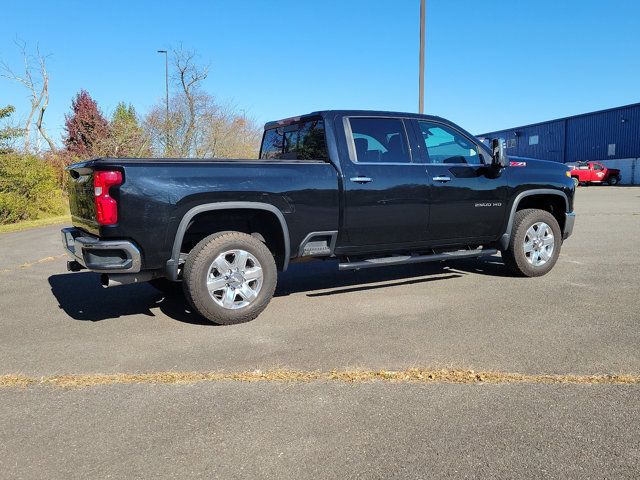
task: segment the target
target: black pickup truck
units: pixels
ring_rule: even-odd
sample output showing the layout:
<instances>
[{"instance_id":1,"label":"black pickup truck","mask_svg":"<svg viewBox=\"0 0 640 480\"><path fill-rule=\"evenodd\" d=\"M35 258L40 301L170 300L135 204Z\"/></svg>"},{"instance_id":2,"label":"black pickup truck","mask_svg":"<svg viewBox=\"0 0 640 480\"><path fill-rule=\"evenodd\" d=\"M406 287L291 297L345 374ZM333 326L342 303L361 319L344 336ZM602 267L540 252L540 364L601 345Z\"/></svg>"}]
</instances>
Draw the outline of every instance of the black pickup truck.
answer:
<instances>
[{"instance_id":1,"label":"black pickup truck","mask_svg":"<svg viewBox=\"0 0 640 480\"><path fill-rule=\"evenodd\" d=\"M278 270L285 271L290 263L311 258L337 258L339 270L356 269L491 255L501 251L505 267L515 275L538 276L547 273L557 260L563 240L571 234L574 223L573 203L575 186L565 165L538 160L510 161L503 152L501 140L494 139L488 147L457 125L438 117L405 113L369 111L324 111L267 123L258 160L98 158L69 166L69 198L74 227L62 229L63 246L72 258L67 269L101 271L103 286L149 281L160 290L181 285L192 308L214 323L230 324L252 320L267 306L275 290Z\"/></svg>"}]
</instances>

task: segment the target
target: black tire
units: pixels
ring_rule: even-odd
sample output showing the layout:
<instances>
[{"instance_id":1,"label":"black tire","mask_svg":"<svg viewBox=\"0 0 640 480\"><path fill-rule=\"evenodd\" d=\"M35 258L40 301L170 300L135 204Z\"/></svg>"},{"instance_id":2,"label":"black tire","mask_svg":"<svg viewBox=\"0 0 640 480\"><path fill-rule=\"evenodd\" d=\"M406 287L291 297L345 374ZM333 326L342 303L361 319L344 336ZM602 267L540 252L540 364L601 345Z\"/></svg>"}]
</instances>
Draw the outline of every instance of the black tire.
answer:
<instances>
[{"instance_id":1,"label":"black tire","mask_svg":"<svg viewBox=\"0 0 640 480\"><path fill-rule=\"evenodd\" d=\"M166 278L157 278L149 281L149 283L151 286L167 295L173 296L182 294L183 292L182 286L181 282L173 282Z\"/></svg>"},{"instance_id":2,"label":"black tire","mask_svg":"<svg viewBox=\"0 0 640 480\"><path fill-rule=\"evenodd\" d=\"M503 261L508 271L515 276L535 277L544 275L552 269L558 258L562 242L561 231L557 221L553 215L545 210L533 209L524 209L516 212L513 225L508 249L502 252ZM524 250L525 239L528 229L538 222L544 222L551 228L553 235L553 250L549 259L543 264L537 266L529 262Z\"/></svg>"},{"instance_id":3,"label":"black tire","mask_svg":"<svg viewBox=\"0 0 640 480\"><path fill-rule=\"evenodd\" d=\"M574 186L577 187L580 185L580 182L578 178L576 177L571 177L573 178Z\"/></svg>"},{"instance_id":4,"label":"black tire","mask_svg":"<svg viewBox=\"0 0 640 480\"><path fill-rule=\"evenodd\" d=\"M187 258L183 270L183 287L186 299L196 312L213 323L228 325L246 322L253 320L266 308L272 297L276 287L277 279L277 270L273 255L264 243L252 236L241 232L221 232L207 237L201 241L192 249ZM220 254L234 250L242 250L254 256L259 263L262 270L262 285L257 294L248 305L233 309L225 308L214 300L207 287L207 280L211 266Z\"/></svg>"},{"instance_id":5,"label":"black tire","mask_svg":"<svg viewBox=\"0 0 640 480\"><path fill-rule=\"evenodd\" d=\"M614 186L618 184L619 182L619 178L614 176L608 179L608 183L610 186Z\"/></svg>"}]
</instances>

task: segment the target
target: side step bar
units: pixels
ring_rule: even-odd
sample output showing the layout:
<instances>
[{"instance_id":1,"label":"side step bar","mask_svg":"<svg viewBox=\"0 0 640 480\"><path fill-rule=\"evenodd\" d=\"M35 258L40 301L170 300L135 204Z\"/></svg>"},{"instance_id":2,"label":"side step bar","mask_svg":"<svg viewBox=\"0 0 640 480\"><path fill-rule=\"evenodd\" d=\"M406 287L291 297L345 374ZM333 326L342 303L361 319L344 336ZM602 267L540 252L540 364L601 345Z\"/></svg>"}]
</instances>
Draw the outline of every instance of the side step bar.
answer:
<instances>
[{"instance_id":1,"label":"side step bar","mask_svg":"<svg viewBox=\"0 0 640 480\"><path fill-rule=\"evenodd\" d=\"M368 268L429 262L480 257L482 256L493 255L497 253L497 249L483 249L481 250L463 250L426 255L404 256L396 256L376 258L359 261L340 263L339 270L354 270Z\"/></svg>"}]
</instances>

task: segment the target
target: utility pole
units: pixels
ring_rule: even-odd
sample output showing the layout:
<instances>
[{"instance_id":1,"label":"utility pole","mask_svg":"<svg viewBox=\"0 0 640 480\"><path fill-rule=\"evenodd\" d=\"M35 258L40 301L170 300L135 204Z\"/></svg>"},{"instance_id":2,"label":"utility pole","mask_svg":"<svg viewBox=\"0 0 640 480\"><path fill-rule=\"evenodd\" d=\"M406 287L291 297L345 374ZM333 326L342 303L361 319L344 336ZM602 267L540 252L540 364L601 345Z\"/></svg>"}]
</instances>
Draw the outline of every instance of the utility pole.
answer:
<instances>
[{"instance_id":1,"label":"utility pole","mask_svg":"<svg viewBox=\"0 0 640 480\"><path fill-rule=\"evenodd\" d=\"M165 54L165 82L166 104L165 127L166 143L165 150L168 151L169 149L169 98L168 75L168 50L158 50L157 53Z\"/></svg>"},{"instance_id":2,"label":"utility pole","mask_svg":"<svg viewBox=\"0 0 640 480\"><path fill-rule=\"evenodd\" d=\"M425 18L426 0L420 0L420 36L419 59L419 112L420 114L424 113L424 77L425 43Z\"/></svg>"}]
</instances>

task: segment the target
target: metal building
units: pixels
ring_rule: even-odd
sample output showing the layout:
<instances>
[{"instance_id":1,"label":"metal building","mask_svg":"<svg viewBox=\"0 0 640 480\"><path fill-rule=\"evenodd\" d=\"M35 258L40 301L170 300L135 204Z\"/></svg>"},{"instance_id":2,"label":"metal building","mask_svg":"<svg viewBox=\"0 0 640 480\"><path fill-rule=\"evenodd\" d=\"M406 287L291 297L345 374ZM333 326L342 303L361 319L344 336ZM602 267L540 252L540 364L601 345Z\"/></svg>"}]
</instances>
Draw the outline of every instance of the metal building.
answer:
<instances>
[{"instance_id":1,"label":"metal building","mask_svg":"<svg viewBox=\"0 0 640 480\"><path fill-rule=\"evenodd\" d=\"M614 168L622 168L623 183L640 183L640 103L629 105L572 116L478 135L479 138L503 138L509 155L542 159L560 162L591 161L600 161Z\"/></svg>"}]
</instances>

